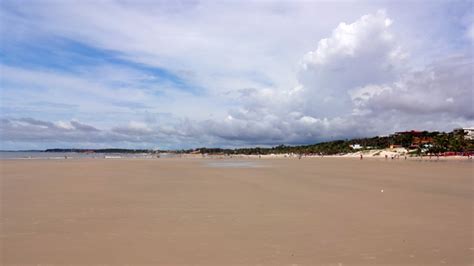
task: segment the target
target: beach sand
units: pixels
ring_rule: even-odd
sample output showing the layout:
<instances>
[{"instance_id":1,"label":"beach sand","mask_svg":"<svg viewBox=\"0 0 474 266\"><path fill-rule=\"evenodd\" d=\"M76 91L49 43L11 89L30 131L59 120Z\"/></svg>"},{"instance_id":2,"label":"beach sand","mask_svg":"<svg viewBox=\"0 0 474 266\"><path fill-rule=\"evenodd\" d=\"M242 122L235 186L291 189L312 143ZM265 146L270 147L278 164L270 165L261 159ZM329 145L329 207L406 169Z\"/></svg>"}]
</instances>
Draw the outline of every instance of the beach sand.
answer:
<instances>
[{"instance_id":1,"label":"beach sand","mask_svg":"<svg viewBox=\"0 0 474 266\"><path fill-rule=\"evenodd\" d=\"M1 197L0 264L78 264L251 265L409 265L472 265L474 261L474 210L473 163L465 161L362 160L347 158L305 158L300 160L296 159L234 160L242 163L233 166L232 162L206 159L133 159L19 160L1 161Z\"/></svg>"}]
</instances>

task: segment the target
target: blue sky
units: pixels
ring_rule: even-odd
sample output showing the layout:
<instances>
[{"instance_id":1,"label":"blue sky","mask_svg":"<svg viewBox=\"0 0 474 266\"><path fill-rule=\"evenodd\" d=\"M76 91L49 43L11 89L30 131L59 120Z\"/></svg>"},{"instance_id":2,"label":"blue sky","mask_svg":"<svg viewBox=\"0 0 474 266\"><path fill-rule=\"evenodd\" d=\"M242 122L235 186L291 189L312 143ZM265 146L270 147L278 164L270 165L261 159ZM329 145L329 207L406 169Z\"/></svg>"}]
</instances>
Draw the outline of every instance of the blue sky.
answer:
<instances>
[{"instance_id":1,"label":"blue sky","mask_svg":"<svg viewBox=\"0 0 474 266\"><path fill-rule=\"evenodd\" d=\"M474 125L472 68L473 64L474 17L472 1L347 1L343 2L299 1L154 1L2 1L0 5L0 29L1 33L0 58L0 128L2 149L39 149L57 147L183 148L207 146L227 147L311 143L332 139L378 135L406 129L450 130L455 127Z\"/></svg>"}]
</instances>

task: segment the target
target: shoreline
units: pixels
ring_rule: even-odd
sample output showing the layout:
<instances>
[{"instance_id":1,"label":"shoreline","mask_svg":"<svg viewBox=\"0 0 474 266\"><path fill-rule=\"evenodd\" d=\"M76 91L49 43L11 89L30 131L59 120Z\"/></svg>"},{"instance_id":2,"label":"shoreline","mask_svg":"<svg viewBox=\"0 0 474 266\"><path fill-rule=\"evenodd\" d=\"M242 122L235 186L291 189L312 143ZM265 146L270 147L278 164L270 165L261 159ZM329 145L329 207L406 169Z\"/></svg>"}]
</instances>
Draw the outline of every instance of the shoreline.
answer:
<instances>
[{"instance_id":1,"label":"shoreline","mask_svg":"<svg viewBox=\"0 0 474 266\"><path fill-rule=\"evenodd\" d=\"M15 160L26 161L30 160L39 161L45 161L80 160L167 160L171 159L176 160L199 159L208 160L272 160L270 159L281 160L312 160L335 159L364 160L393 161L470 161L470 162L474 161L472 156L420 156L415 156L399 157L387 157L387 158L380 156L365 156L361 159L358 155L340 155L308 156L300 156L292 155L230 155L226 156L220 155L206 155L206 156L190 154L179 155L166 157L146 156L122 156L118 155L114 156L86 157L80 157L68 156L67 158L55 156L56 157L41 157L19 158L0 158L0 162L5 161L17 161Z\"/></svg>"}]
</instances>

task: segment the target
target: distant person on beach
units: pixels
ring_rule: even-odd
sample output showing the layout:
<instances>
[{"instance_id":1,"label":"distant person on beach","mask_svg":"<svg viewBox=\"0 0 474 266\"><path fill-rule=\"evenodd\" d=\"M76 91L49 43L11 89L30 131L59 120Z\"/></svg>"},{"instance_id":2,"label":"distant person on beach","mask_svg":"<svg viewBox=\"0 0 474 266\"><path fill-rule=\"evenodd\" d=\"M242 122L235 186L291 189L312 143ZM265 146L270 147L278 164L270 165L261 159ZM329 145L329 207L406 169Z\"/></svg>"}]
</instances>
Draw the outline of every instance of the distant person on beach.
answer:
<instances>
[{"instance_id":1,"label":"distant person on beach","mask_svg":"<svg viewBox=\"0 0 474 266\"><path fill-rule=\"evenodd\" d=\"M364 159L363 158L363 155L361 153L360 155L360 160Z\"/></svg>"}]
</instances>

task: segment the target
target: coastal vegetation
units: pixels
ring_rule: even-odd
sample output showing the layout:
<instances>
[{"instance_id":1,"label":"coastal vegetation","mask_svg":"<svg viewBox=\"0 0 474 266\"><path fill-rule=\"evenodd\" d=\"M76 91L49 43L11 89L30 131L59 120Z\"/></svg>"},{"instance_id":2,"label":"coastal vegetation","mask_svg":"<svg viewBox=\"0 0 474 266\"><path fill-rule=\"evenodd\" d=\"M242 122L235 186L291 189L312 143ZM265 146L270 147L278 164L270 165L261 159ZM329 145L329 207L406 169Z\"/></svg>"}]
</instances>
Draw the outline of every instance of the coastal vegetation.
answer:
<instances>
[{"instance_id":1,"label":"coastal vegetation","mask_svg":"<svg viewBox=\"0 0 474 266\"><path fill-rule=\"evenodd\" d=\"M86 153L147 153L160 152L158 151L143 149L127 149L115 148L95 149L74 149L76 148L66 149L56 148L54 149L47 149L43 151L46 152L65 152Z\"/></svg>"},{"instance_id":2,"label":"coastal vegetation","mask_svg":"<svg viewBox=\"0 0 474 266\"><path fill-rule=\"evenodd\" d=\"M230 155L234 154L257 155L280 154L286 154L290 153L297 154L311 154L330 155L350 153L356 151L352 145L359 145L361 150L396 148L396 147L405 148L419 154L424 153L463 152L474 152L474 141L466 138L464 133L455 131L447 133L441 132L417 131L398 132L388 136L379 136L368 138L361 138L330 141L307 145L280 145L273 147L238 148L234 149L210 148L203 147L196 149L178 151L181 153L221 154L226 154Z\"/></svg>"},{"instance_id":3,"label":"coastal vegetation","mask_svg":"<svg viewBox=\"0 0 474 266\"><path fill-rule=\"evenodd\" d=\"M329 155L344 154L363 150L397 148L406 148L412 154L435 154L447 152L452 152L461 153L465 152L474 153L474 140L467 138L462 131L454 131L447 133L443 132L415 131L407 131L405 132L399 132L386 136L379 136L367 138L360 138L330 141L306 145L280 145L272 147L255 147L228 149L224 148L211 148L203 147L194 149L161 151L157 150L137 149L122 149L118 148L96 149L48 149L44 152L67 152L90 153L158 153L163 152L180 153L209 154L221 154L232 155L236 154L253 155L284 154L308 154Z\"/></svg>"}]
</instances>

